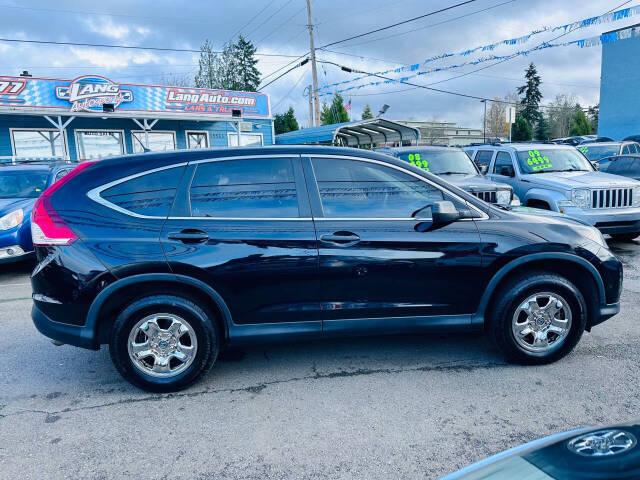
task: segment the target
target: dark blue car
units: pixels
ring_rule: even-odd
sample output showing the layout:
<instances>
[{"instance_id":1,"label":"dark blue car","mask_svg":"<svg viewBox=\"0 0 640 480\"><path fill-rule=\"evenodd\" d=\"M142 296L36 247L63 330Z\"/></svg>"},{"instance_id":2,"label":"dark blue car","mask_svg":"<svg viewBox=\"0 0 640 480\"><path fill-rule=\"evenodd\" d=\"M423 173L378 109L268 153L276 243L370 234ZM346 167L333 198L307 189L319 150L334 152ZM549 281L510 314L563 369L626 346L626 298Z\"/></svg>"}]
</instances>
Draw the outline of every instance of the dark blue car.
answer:
<instances>
[{"instance_id":1,"label":"dark blue car","mask_svg":"<svg viewBox=\"0 0 640 480\"><path fill-rule=\"evenodd\" d=\"M34 163L0 164L0 263L12 262L25 259L33 253L33 248L30 219L33 206L36 200L47 187L70 171L75 165L71 163L55 162L57 163Z\"/></svg>"}]
</instances>

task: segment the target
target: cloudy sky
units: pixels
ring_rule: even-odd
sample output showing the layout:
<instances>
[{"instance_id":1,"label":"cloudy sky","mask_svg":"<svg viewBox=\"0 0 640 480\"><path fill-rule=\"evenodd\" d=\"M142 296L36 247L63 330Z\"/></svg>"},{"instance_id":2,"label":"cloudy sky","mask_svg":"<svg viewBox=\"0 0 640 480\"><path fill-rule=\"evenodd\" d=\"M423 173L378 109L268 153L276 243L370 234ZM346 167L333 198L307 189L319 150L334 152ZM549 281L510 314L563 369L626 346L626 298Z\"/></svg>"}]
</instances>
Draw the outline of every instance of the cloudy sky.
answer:
<instances>
[{"instance_id":1,"label":"cloudy sky","mask_svg":"<svg viewBox=\"0 0 640 480\"><path fill-rule=\"evenodd\" d=\"M261 54L259 67L264 77L290 62L293 56L306 54L309 47L305 0L244 0L224 1L112 0L108 2L86 2L34 0L1 0L0 37L7 39L38 40L191 49L197 49L207 38L218 48L240 32L253 41ZM318 52L318 58L367 71L379 71L420 62L435 55L458 52L502 40L521 36L544 27L551 27L602 14L610 10L638 5L640 1L605 0L476 0L469 4L384 31L332 46ZM70 78L90 73L101 74L116 82L152 84L193 77L197 69L198 56L194 53L33 44L0 41L0 75L15 75L26 69L35 77ZM494 62L421 76L412 81L437 88L483 97L503 96L522 84L523 72L530 61L536 64L542 77L543 104L563 93L575 95L582 105L597 104L599 93L601 47L583 48L573 46L539 51L457 78L453 78ZM313 4L318 47L452 5L463 0L315 0ZM482 122L482 104L477 100L393 84L360 89L344 95L353 102L352 115L358 119L366 103L376 112L384 103L391 105L386 117L398 119L446 120L477 128ZM308 105L302 90L312 82L309 64L291 72L266 88L276 113L293 106L301 123L308 123ZM638 17L576 30L558 40L563 42L588 37L640 22ZM324 64L319 69L319 86L354 78L332 65ZM513 47L500 47L491 53L502 55L533 47L560 34L547 32L535 36L527 43ZM457 57L429 64L423 69L460 63L484 55L478 54L471 57Z\"/></svg>"}]
</instances>

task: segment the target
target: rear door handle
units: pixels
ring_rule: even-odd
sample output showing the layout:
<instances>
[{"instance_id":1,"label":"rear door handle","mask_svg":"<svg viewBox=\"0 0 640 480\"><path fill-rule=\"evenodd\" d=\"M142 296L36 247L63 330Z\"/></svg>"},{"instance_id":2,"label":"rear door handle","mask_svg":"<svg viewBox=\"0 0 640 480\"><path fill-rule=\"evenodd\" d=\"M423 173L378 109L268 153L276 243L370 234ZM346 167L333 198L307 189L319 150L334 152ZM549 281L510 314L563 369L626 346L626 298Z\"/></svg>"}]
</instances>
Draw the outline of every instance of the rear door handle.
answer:
<instances>
[{"instance_id":1,"label":"rear door handle","mask_svg":"<svg viewBox=\"0 0 640 480\"><path fill-rule=\"evenodd\" d=\"M325 234L320 237L321 241L343 245L350 244L354 244L360 241L360 237L352 232L336 232L332 234Z\"/></svg>"},{"instance_id":2,"label":"rear door handle","mask_svg":"<svg viewBox=\"0 0 640 480\"><path fill-rule=\"evenodd\" d=\"M209 235L205 232L200 230L194 229L187 229L177 232L169 232L167 237L172 240L177 240L187 244L203 243L209 239Z\"/></svg>"}]
</instances>

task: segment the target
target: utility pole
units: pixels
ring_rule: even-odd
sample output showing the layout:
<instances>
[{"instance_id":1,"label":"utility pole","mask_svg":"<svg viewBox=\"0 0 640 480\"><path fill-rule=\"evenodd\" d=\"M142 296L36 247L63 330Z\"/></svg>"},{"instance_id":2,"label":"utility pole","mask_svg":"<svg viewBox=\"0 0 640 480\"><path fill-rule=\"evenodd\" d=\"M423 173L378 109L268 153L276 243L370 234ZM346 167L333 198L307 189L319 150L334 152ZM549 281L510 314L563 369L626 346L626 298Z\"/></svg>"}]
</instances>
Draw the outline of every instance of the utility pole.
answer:
<instances>
[{"instance_id":1,"label":"utility pole","mask_svg":"<svg viewBox=\"0 0 640 480\"><path fill-rule=\"evenodd\" d=\"M309 85L305 88L304 93L308 93L309 116L309 127L313 127L314 123L313 107L312 94L312 85Z\"/></svg>"},{"instance_id":2,"label":"utility pole","mask_svg":"<svg viewBox=\"0 0 640 480\"><path fill-rule=\"evenodd\" d=\"M311 5L311 0L306 0L308 16L308 24L310 40L310 57L312 65L312 69L313 91L310 91L310 95L313 95L313 99L315 108L315 126L319 126L321 124L320 119L320 110L319 99L317 90L318 88L317 67L316 62L315 47L313 29L313 25Z\"/></svg>"},{"instance_id":3,"label":"utility pole","mask_svg":"<svg viewBox=\"0 0 640 480\"><path fill-rule=\"evenodd\" d=\"M486 102L488 101L484 100L481 100L482 103L484 103L484 111L483 130L483 142L487 143L486 142Z\"/></svg>"}]
</instances>

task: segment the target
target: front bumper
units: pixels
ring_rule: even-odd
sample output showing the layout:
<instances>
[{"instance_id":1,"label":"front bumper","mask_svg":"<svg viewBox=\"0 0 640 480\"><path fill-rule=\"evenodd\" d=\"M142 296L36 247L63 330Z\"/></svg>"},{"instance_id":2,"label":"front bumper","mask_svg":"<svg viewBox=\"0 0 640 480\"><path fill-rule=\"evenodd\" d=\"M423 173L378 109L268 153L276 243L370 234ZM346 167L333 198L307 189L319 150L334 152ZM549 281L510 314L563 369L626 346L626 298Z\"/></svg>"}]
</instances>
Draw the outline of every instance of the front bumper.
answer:
<instances>
[{"instance_id":1,"label":"front bumper","mask_svg":"<svg viewBox=\"0 0 640 480\"><path fill-rule=\"evenodd\" d=\"M593 318L591 322L588 326L588 330L592 327L600 324L614 316L620 312L620 301L615 303L602 306L600 308L597 315Z\"/></svg>"},{"instance_id":2,"label":"front bumper","mask_svg":"<svg viewBox=\"0 0 640 480\"><path fill-rule=\"evenodd\" d=\"M62 343L77 346L83 348L94 350L98 350L99 346L96 342L93 329L85 328L87 327L60 323L52 320L35 305L32 308L32 319L37 330L44 335L52 339Z\"/></svg>"},{"instance_id":3,"label":"front bumper","mask_svg":"<svg viewBox=\"0 0 640 480\"><path fill-rule=\"evenodd\" d=\"M28 258L34 254L34 251L25 251L18 245L11 245L6 247L0 247L0 264L20 261Z\"/></svg>"},{"instance_id":4,"label":"front bumper","mask_svg":"<svg viewBox=\"0 0 640 480\"><path fill-rule=\"evenodd\" d=\"M604 234L619 234L640 232L640 208L632 208L583 210L578 208L568 208L563 212L569 216L577 219L596 227Z\"/></svg>"}]
</instances>

